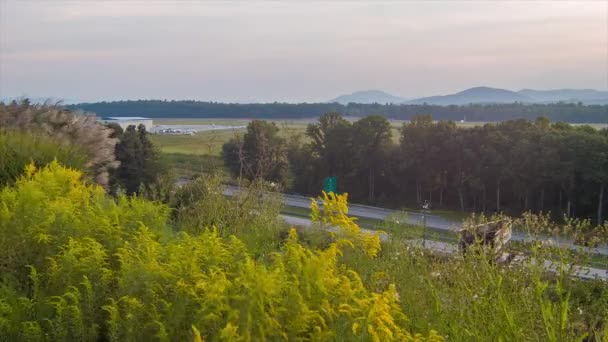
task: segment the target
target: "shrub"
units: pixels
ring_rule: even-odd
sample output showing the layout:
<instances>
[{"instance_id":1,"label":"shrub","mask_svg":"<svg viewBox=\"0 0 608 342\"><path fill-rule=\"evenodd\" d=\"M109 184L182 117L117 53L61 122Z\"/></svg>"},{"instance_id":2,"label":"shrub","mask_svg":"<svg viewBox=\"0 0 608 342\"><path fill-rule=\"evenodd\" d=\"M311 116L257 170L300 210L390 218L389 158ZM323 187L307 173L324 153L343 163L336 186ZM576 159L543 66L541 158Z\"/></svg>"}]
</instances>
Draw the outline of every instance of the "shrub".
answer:
<instances>
[{"instance_id":1,"label":"shrub","mask_svg":"<svg viewBox=\"0 0 608 342\"><path fill-rule=\"evenodd\" d=\"M79 169L86 169L87 157L85 153L78 147L74 145L62 143L48 136L15 131L0 131L0 186L14 183L24 172L27 165L31 163L38 167L46 165L56 159L65 165Z\"/></svg>"},{"instance_id":2,"label":"shrub","mask_svg":"<svg viewBox=\"0 0 608 342\"><path fill-rule=\"evenodd\" d=\"M95 116L72 112L53 105L46 104L40 105L32 105L26 100L20 103L13 103L6 105L0 102L0 126L6 130L13 130L46 135L51 137L58 143L75 146L87 155L85 167L89 170L97 183L106 186L109 180L109 171L119 165L114 156L114 147L117 140L110 137L112 131L98 122Z\"/></svg>"},{"instance_id":3,"label":"shrub","mask_svg":"<svg viewBox=\"0 0 608 342\"><path fill-rule=\"evenodd\" d=\"M0 332L1 340L86 341L214 340L234 341L283 340L323 340L422 341L425 337L409 332L407 318L398 303L400 299L392 285L381 291L368 288L355 271L339 262L343 244L333 243L323 250L312 250L300 245L295 230L291 230L284 245L263 262L255 259L241 239L213 228L190 232L172 232L168 225L169 207L134 197L111 198L99 186L82 183L81 172L52 163L38 171L32 164L13 187L5 187L0 193ZM435 332L429 332L428 340L442 340Z\"/></svg>"}]
</instances>

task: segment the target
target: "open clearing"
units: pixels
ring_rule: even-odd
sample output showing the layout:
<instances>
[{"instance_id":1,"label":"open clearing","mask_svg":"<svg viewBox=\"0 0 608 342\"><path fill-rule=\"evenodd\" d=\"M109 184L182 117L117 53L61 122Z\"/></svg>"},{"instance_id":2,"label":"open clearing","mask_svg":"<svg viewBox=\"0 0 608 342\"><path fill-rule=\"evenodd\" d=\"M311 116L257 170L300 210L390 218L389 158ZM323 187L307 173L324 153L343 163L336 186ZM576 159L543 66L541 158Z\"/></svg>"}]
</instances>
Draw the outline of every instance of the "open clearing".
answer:
<instances>
[{"instance_id":1,"label":"open clearing","mask_svg":"<svg viewBox=\"0 0 608 342\"><path fill-rule=\"evenodd\" d=\"M245 119L155 119L154 124L165 128L169 127L181 129L187 128L198 132L191 134L153 134L149 136L154 144L159 147L165 159L178 176L188 178L203 173L224 172L225 168L221 156L222 146L231 139L243 135L246 131L245 127L251 120ZM303 136L308 123L314 120L278 120L274 121L280 130L280 135L286 139L292 138L299 135ZM232 128L225 129L226 125Z\"/></svg>"},{"instance_id":2,"label":"open clearing","mask_svg":"<svg viewBox=\"0 0 608 342\"><path fill-rule=\"evenodd\" d=\"M186 134L155 134L151 136L154 143L158 145L163 153L175 153L214 156L220 156L223 144L232 139L245 133L245 127L251 120L245 119L155 119L154 124L165 128L169 127L183 129L191 129L197 132L192 135ZM308 124L315 121L311 119L307 120L271 120L280 128L280 135L287 139L304 133ZM211 129L214 124L217 129Z\"/></svg>"},{"instance_id":3,"label":"open clearing","mask_svg":"<svg viewBox=\"0 0 608 342\"><path fill-rule=\"evenodd\" d=\"M198 132L192 135L185 134L181 135L165 135L157 134L151 135L152 141L160 148L163 153L176 153L200 155L219 156L221 152L223 144L232 138L244 132L244 129L237 129L233 130L222 130Z\"/></svg>"}]
</instances>

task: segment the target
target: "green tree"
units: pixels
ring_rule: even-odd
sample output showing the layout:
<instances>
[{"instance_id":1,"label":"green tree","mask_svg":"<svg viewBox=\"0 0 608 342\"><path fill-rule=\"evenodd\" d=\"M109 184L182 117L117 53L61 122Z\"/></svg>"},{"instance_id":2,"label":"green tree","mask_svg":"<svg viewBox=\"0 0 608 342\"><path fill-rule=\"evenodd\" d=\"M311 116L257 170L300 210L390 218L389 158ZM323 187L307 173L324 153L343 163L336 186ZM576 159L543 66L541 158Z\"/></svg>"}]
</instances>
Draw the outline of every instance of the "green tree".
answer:
<instances>
[{"instance_id":1,"label":"green tree","mask_svg":"<svg viewBox=\"0 0 608 342\"><path fill-rule=\"evenodd\" d=\"M423 187L429 187L432 182L432 159L433 157L430 153L431 146L435 143L432 139L433 123L432 117L428 115L424 115L413 118L410 123L405 123L401 129L401 136L400 140L402 167L405 173L412 174L415 181L416 204L421 204L423 201L422 195Z\"/></svg>"},{"instance_id":2,"label":"green tree","mask_svg":"<svg viewBox=\"0 0 608 342\"><path fill-rule=\"evenodd\" d=\"M288 162L286 144L284 139L278 135L279 129L274 123L261 120L254 120L247 125L247 131L244 135L242 141L238 138L232 139L223 146L223 159L233 174L240 178L243 177L250 180L261 179L278 182L284 184L286 180L286 174L288 167Z\"/></svg>"},{"instance_id":3,"label":"green tree","mask_svg":"<svg viewBox=\"0 0 608 342\"><path fill-rule=\"evenodd\" d=\"M306 135L311 140L308 144L290 143L289 152L295 190L309 194L315 193L321 186L323 179L328 176L338 176L340 189L349 193L353 201L381 202L390 206L420 204L427 200L432 201L438 192L440 208L444 205L454 208L488 211L503 211L514 214L529 210L550 211L558 216L596 217L598 221L604 221L605 205L605 188L608 184L608 169L606 162L608 130L598 131L589 126L576 127L563 123L552 123L542 116L533 122L521 119L483 125L471 128L459 127L451 121L433 121L431 116L417 116L403 125L398 150L390 142L388 124L382 117L373 116L356 121L352 125L338 113L328 113L320 118L318 123L308 125ZM377 136L383 143L377 145ZM419 110L428 109L423 105Z\"/></svg>"},{"instance_id":4,"label":"green tree","mask_svg":"<svg viewBox=\"0 0 608 342\"><path fill-rule=\"evenodd\" d=\"M328 176L336 176L338 179L338 188L344 190L347 186L341 186L344 182L347 176L352 174L353 170L352 163L352 143L351 124L338 113L333 112L324 114L320 117L318 122L307 126L306 135L311 141L309 146L314 158L318 158L318 164L321 170L319 173L321 178L317 180L320 189L322 179Z\"/></svg>"},{"instance_id":5,"label":"green tree","mask_svg":"<svg viewBox=\"0 0 608 342\"><path fill-rule=\"evenodd\" d=\"M153 184L163 175L168 171L163 163L159 152L150 140L144 125L138 127L130 126L123 132L119 127L113 127L115 136L119 137L119 142L115 148L116 159L120 162L120 166L112 173L112 186L115 190L122 189L128 194L139 193Z\"/></svg>"},{"instance_id":6,"label":"green tree","mask_svg":"<svg viewBox=\"0 0 608 342\"><path fill-rule=\"evenodd\" d=\"M387 156L391 143L392 134L390 124L385 117L378 115L371 115L355 122L352 127L352 137L354 156L356 163L356 168L360 171L366 170L368 175L368 201L372 204L375 200L375 181L379 171L386 167Z\"/></svg>"}]
</instances>

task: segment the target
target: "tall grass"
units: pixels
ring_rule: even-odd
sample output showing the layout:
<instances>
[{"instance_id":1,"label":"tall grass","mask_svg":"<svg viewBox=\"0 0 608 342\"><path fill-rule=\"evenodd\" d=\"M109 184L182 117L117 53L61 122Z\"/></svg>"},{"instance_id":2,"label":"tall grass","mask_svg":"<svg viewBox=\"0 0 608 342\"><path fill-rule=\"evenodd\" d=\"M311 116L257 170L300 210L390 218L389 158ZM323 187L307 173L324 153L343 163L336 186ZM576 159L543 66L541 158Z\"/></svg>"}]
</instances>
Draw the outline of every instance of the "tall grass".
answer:
<instances>
[{"instance_id":1,"label":"tall grass","mask_svg":"<svg viewBox=\"0 0 608 342\"><path fill-rule=\"evenodd\" d=\"M86 171L87 155L80 147L72 144L62 143L49 136L38 134L34 134L17 131L4 131L0 130L0 186L11 184L24 173L26 166L31 163L37 166L43 166L55 160L59 161L64 165Z\"/></svg>"},{"instance_id":2,"label":"tall grass","mask_svg":"<svg viewBox=\"0 0 608 342\"><path fill-rule=\"evenodd\" d=\"M410 314L410 324L415 331L439 330L448 340L463 341L572 341L585 339L600 340L606 337L604 330L608 311L608 295L605 281L595 280L582 280L575 277L573 265L579 264L586 258L575 251L565 250L539 240L530 243L526 259L506 265L499 265L494 262L494 255L482 248L464 255L434 255L431 251L412 244L407 236L393 236L383 244L381 253L377 259L366 258L362 253L352 250L346 251L341 260L359 272L364 282L383 288L394 283L400 296L402 309ZM544 260L552 260L552 266L549 270Z\"/></svg>"},{"instance_id":3,"label":"tall grass","mask_svg":"<svg viewBox=\"0 0 608 342\"><path fill-rule=\"evenodd\" d=\"M80 340L151 341L195 340L242 341L423 341L568 341L605 339L608 293L605 281L583 281L574 276L574 266L585 258L582 251L559 248L544 236L529 243L527 257L511 264L496 264L492 250L471 248L466 255L439 256L410 242L419 235L393 234L382 243L378 234L364 233L349 215L345 196L322 196L323 210L313 204L312 217L318 227L298 232L282 229L277 220L279 197L259 198L257 190L236 199L224 198L218 178L203 178L174 193L169 206L135 197L110 198L101 188L81 182L81 173L54 163L40 170L30 165L21 179L0 191L0 341L67 341ZM529 217L524 219L532 237L547 224ZM545 259L554 262L548 269Z\"/></svg>"},{"instance_id":4,"label":"tall grass","mask_svg":"<svg viewBox=\"0 0 608 342\"><path fill-rule=\"evenodd\" d=\"M181 208L202 212L204 216L173 227L169 223L170 210L167 206L135 197L110 198L101 188L80 182L81 173L54 162L38 171L32 164L13 187L4 187L0 194L0 341L179 341L188 340L237 341L333 341L442 341L433 330L423 336L410 330L407 317L398 304L398 297L393 286L381 291L368 288L355 271L338 261L343 249L352 245L370 255L366 237L354 235L356 226L350 227L351 238L333 242L323 249L311 249L302 245L295 230L289 230L283 240L268 234L267 240L276 242L270 254L255 253L258 241L238 238L263 233L276 217L259 210L260 221L253 220L243 227L241 218L221 207L231 205L215 195L213 183L203 182L202 188L183 193ZM255 216L255 203L261 203L257 210L272 203L244 198L234 202L233 211L240 210L250 218Z\"/></svg>"}]
</instances>

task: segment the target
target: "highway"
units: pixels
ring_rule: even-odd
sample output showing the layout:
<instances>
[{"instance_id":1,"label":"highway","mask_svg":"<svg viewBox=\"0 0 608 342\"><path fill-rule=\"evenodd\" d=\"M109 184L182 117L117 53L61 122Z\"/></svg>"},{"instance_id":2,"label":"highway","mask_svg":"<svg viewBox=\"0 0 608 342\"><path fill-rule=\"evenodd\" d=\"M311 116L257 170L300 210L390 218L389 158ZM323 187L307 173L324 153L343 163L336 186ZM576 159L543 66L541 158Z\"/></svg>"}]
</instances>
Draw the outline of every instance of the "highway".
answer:
<instances>
[{"instance_id":1,"label":"highway","mask_svg":"<svg viewBox=\"0 0 608 342\"><path fill-rule=\"evenodd\" d=\"M461 223L443 218L439 216L430 214L424 214L413 212L407 212L408 224L419 225L423 225L423 216L426 220L426 226L431 228L456 232L460 229ZM349 204L349 214L353 216L381 220L392 214L398 213L398 211L383 208L354 204ZM413 245L422 246L437 253L448 254L454 254L458 250L455 244L437 241L427 240L423 242L419 239L410 241ZM597 279L608 280L608 271L604 269L575 265L573 268L573 275L585 279ZM288 206L304 208L310 208L311 200L309 197L287 194L282 194L284 201L284 205ZM588 253L594 253L604 255L608 255L608 246L603 246L596 248L592 248L582 247L575 245L570 241L556 241L562 248L581 249ZM312 225L311 219L286 215L280 215L281 219L291 225L304 227L308 227ZM233 196L241 190L237 187L233 186L226 186L224 194L228 196ZM525 234L520 232L513 232L512 240L530 240ZM555 270L555 266L551 260L543 260L544 267L549 270ZM386 241L391 237L388 234L384 233L380 235L381 240ZM375 230L362 229L365 233L374 234ZM329 230L337 230L330 227Z\"/></svg>"},{"instance_id":2,"label":"highway","mask_svg":"<svg viewBox=\"0 0 608 342\"><path fill-rule=\"evenodd\" d=\"M409 243L414 246L423 247L436 253L447 255L452 255L458 252L458 247L454 244L439 241L425 240L427 241L417 240L410 240ZM572 271L574 276L585 279L597 279L608 280L608 271L604 269L574 265ZM309 227L313 224L310 219L303 218L284 215L280 215L280 218L290 225L304 227ZM553 272L557 271L557 265L553 262L549 260L543 260L543 264L546 269ZM382 241L386 241L391 237L386 233L381 233L380 237ZM362 232L370 234L373 234L377 231L362 228ZM333 227L327 228L332 231L337 231L337 228Z\"/></svg>"},{"instance_id":3,"label":"highway","mask_svg":"<svg viewBox=\"0 0 608 342\"><path fill-rule=\"evenodd\" d=\"M356 204L349 204L349 215L365 218L374 219L382 221L389 215L399 213L399 211L376 207ZM447 230L456 232L460 227L460 223L446 219L436 215L429 214L425 214L426 222L426 227L442 230ZM284 201L284 205L294 207L306 208L310 209L311 201L309 197L287 194L282 194ZM418 225L423 225L423 214L415 212L407 212L407 224ZM232 196L238 192L239 188L235 186L226 186L225 195Z\"/></svg>"},{"instance_id":4,"label":"highway","mask_svg":"<svg viewBox=\"0 0 608 342\"><path fill-rule=\"evenodd\" d=\"M365 218L380 220L384 220L387 216L398 213L407 213L407 223L413 225L422 225L426 219L426 227L439 230L457 232L461 227L461 222L447 219L437 215L408 211L406 212L358 204L349 204L349 215ZM555 241L560 247L565 248L582 250L588 253L608 256L608 246L604 245L594 248L584 247L576 245L571 241L563 239ZM284 205L293 207L306 208L310 209L311 199L308 197L282 193ZM511 239L515 241L527 241L531 239L525 233L514 231ZM224 194L231 197L240 191L239 187L227 185L225 189Z\"/></svg>"}]
</instances>

